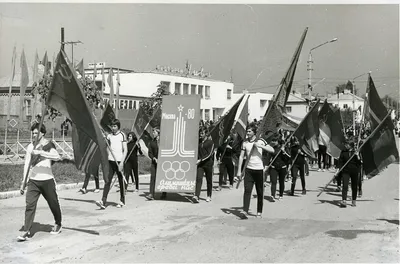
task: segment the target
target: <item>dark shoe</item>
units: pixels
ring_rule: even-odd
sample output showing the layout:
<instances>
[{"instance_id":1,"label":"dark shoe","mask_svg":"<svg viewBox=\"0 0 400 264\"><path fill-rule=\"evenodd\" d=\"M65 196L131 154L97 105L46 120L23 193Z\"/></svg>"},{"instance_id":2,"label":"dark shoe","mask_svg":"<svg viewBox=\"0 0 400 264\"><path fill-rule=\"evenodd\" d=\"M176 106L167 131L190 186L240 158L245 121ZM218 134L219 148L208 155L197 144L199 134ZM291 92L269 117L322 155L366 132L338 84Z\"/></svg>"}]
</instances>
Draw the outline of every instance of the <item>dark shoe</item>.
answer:
<instances>
[{"instance_id":1,"label":"dark shoe","mask_svg":"<svg viewBox=\"0 0 400 264\"><path fill-rule=\"evenodd\" d=\"M192 198L194 203L199 203L199 197L197 196L193 196L193 198Z\"/></svg>"},{"instance_id":2,"label":"dark shoe","mask_svg":"<svg viewBox=\"0 0 400 264\"><path fill-rule=\"evenodd\" d=\"M294 196L294 191L290 191L289 194L290 196Z\"/></svg>"},{"instance_id":3,"label":"dark shoe","mask_svg":"<svg viewBox=\"0 0 400 264\"><path fill-rule=\"evenodd\" d=\"M358 197L361 198L362 196L362 190L359 190Z\"/></svg>"},{"instance_id":4,"label":"dark shoe","mask_svg":"<svg viewBox=\"0 0 400 264\"><path fill-rule=\"evenodd\" d=\"M30 239L31 237L31 235L29 231L24 233L23 233L17 237L17 241L20 242L22 242Z\"/></svg>"},{"instance_id":5,"label":"dark shoe","mask_svg":"<svg viewBox=\"0 0 400 264\"><path fill-rule=\"evenodd\" d=\"M58 224L54 225L54 226L51 232L49 233L54 235L56 234L59 234L61 232L62 226L60 225L56 225Z\"/></svg>"},{"instance_id":6,"label":"dark shoe","mask_svg":"<svg viewBox=\"0 0 400 264\"><path fill-rule=\"evenodd\" d=\"M341 209L342 208L346 208L347 207L346 202L347 201L341 201L340 204Z\"/></svg>"},{"instance_id":7,"label":"dark shoe","mask_svg":"<svg viewBox=\"0 0 400 264\"><path fill-rule=\"evenodd\" d=\"M88 191L84 188L82 188L78 191L82 193L82 194L86 194L87 192Z\"/></svg>"},{"instance_id":8,"label":"dark shoe","mask_svg":"<svg viewBox=\"0 0 400 264\"><path fill-rule=\"evenodd\" d=\"M352 207L356 207L356 201L354 199L352 202Z\"/></svg>"},{"instance_id":9,"label":"dark shoe","mask_svg":"<svg viewBox=\"0 0 400 264\"><path fill-rule=\"evenodd\" d=\"M303 190L302 191L302 195L306 195L306 189L305 189Z\"/></svg>"}]
</instances>

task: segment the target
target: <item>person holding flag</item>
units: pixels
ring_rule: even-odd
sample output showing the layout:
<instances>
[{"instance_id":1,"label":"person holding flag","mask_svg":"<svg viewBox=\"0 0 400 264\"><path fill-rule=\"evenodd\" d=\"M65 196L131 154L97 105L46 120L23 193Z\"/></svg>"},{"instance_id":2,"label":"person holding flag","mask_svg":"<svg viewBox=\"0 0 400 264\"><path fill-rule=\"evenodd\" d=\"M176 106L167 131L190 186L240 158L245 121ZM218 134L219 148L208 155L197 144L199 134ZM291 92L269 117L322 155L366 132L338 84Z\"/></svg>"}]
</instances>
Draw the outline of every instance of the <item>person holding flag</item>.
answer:
<instances>
[{"instance_id":1,"label":"person holding flag","mask_svg":"<svg viewBox=\"0 0 400 264\"><path fill-rule=\"evenodd\" d=\"M128 135L128 140L127 147L129 155L126 160L125 165L125 175L127 175L127 178L126 191L127 189L130 176L132 179L132 183L135 183L135 192L139 192L139 186L138 159L138 154L143 155L140 145L138 142L137 138L133 132L129 132Z\"/></svg>"},{"instance_id":2,"label":"person holding flag","mask_svg":"<svg viewBox=\"0 0 400 264\"><path fill-rule=\"evenodd\" d=\"M150 192L148 196L146 198L149 200L154 200L155 198L155 187L156 177L157 167L159 148L160 133L160 129L158 127L154 127L152 132L153 134L153 139L150 143L149 146L148 155L151 160L150 175ZM161 199L166 199L167 194L166 192L162 192Z\"/></svg>"},{"instance_id":3,"label":"person holding flag","mask_svg":"<svg viewBox=\"0 0 400 264\"><path fill-rule=\"evenodd\" d=\"M224 180L225 173L227 173L229 177L229 189L233 189L234 167L233 161L233 157L236 153L235 154L235 149L233 149L233 143L235 139L234 130L231 130L230 134L226 140L222 145L218 147L216 154L216 158L219 164L219 187L215 190L219 191L221 190Z\"/></svg>"},{"instance_id":4,"label":"person holding flag","mask_svg":"<svg viewBox=\"0 0 400 264\"><path fill-rule=\"evenodd\" d=\"M285 178L287 174L287 163L291 157L285 150L285 146L283 141L277 133L273 135L270 143L274 150L271 160L273 160L273 162L270 166L269 172L271 181L271 196L274 202L277 199L275 195L276 195L276 185L279 178L279 198L277 198L282 200L285 187Z\"/></svg>"},{"instance_id":5,"label":"person holding flag","mask_svg":"<svg viewBox=\"0 0 400 264\"><path fill-rule=\"evenodd\" d=\"M244 219L248 218L250 202L253 187L255 184L257 195L257 217L260 218L262 217L263 204L264 197L263 196L263 181L264 167L262 157L262 151L264 150L270 153L274 153L274 149L263 139L261 138L257 140L256 136L257 132L257 126L253 123L248 126L246 130L247 138L243 141L240 154L239 159L238 165L239 169L237 173L237 178L240 179L242 173L240 169L243 163L244 158L245 154L248 160L244 175L244 185L243 206L243 210L240 216Z\"/></svg>"},{"instance_id":6,"label":"person holding flag","mask_svg":"<svg viewBox=\"0 0 400 264\"><path fill-rule=\"evenodd\" d=\"M302 190L302 194L305 195L306 193L305 172L305 158L306 154L301 150L300 143L294 135L291 139L291 152L292 164L291 168L292 182L290 194L292 196L294 195L295 187L298 174L299 174L301 180Z\"/></svg>"},{"instance_id":7,"label":"person holding flag","mask_svg":"<svg viewBox=\"0 0 400 264\"><path fill-rule=\"evenodd\" d=\"M111 127L112 133L108 134L106 139L108 142L109 148L107 149L108 153L109 166L108 179L104 186L103 195L102 200L95 202L102 209L106 209L106 204L108 193L109 193L112 179L115 173L117 173L118 180L120 189L120 203L118 203L117 208L125 207L125 198L124 177L121 172L123 171L124 161L127 155L127 146L126 137L124 133L120 129L120 122L117 118L111 121Z\"/></svg>"},{"instance_id":8,"label":"person holding flag","mask_svg":"<svg viewBox=\"0 0 400 264\"><path fill-rule=\"evenodd\" d=\"M60 234L62 227L62 217L61 210L56 189L56 184L51 166L52 161L56 161L61 159L59 154L56 149L54 144L43 137L46 133L46 127L42 124L36 123L30 128L35 138L37 136L37 143L36 147L31 143L28 145L25 158L24 173L22 184L20 191L22 195L24 193L25 177L28 177L26 197L25 222L22 234L16 238L19 241L25 241L31 237L31 229L35 216L37 203L41 194L45 198L50 208L55 220L55 224L50 234Z\"/></svg>"},{"instance_id":9,"label":"person holding flag","mask_svg":"<svg viewBox=\"0 0 400 264\"><path fill-rule=\"evenodd\" d=\"M196 187L195 194L192 200L196 203L198 203L204 176L206 177L207 185L207 195L206 202L210 202L211 200L213 184L212 179L213 172L213 168L214 156L213 158L214 150L214 143L207 134L211 129L204 127L200 127L199 134L198 158L197 165Z\"/></svg>"},{"instance_id":10,"label":"person holding flag","mask_svg":"<svg viewBox=\"0 0 400 264\"><path fill-rule=\"evenodd\" d=\"M338 168L342 167L347 163L346 167L343 168L341 172L342 176L342 200L339 206L343 208L347 207L346 201L347 199L347 195L349 183L349 179L351 179L352 199L352 207L356 206L357 193L358 183L359 167L361 166L362 162L360 158L359 153L354 149L355 145L353 138L347 138L345 145L345 149L341 153L338 162ZM350 157L352 159L349 161Z\"/></svg>"}]
</instances>

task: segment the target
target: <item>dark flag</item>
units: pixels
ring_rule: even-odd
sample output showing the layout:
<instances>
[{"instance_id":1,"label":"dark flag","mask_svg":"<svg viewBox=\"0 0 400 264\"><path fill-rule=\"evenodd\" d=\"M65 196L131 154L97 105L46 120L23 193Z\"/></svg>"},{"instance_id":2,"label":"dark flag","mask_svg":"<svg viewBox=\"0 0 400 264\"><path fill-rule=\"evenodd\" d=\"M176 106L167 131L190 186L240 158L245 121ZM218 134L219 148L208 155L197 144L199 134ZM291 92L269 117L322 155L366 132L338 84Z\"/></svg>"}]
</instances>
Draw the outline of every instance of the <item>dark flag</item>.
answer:
<instances>
[{"instance_id":1,"label":"dark flag","mask_svg":"<svg viewBox=\"0 0 400 264\"><path fill-rule=\"evenodd\" d=\"M286 112L285 106L292 88L293 81L301 51L308 29L309 28L306 28L303 33L293 56L289 67L279 86L277 91L275 100L277 104L280 108L282 112Z\"/></svg>"},{"instance_id":2,"label":"dark flag","mask_svg":"<svg viewBox=\"0 0 400 264\"><path fill-rule=\"evenodd\" d=\"M212 140L214 144L214 147L217 148L223 144L229 135L234 123L236 114L239 107L244 97L244 94L231 108L228 113L225 114L215 125L209 133L208 135L211 135Z\"/></svg>"},{"instance_id":3,"label":"dark flag","mask_svg":"<svg viewBox=\"0 0 400 264\"><path fill-rule=\"evenodd\" d=\"M73 134L74 158L76 167L80 170L90 173L94 173L94 168L97 168L101 161L104 177L109 170L108 165L108 160L106 143L100 130L99 126L92 113L84 94L80 83L76 77L75 71L67 60L66 54L61 50L58 55L53 78L46 102L46 105L50 106L56 109L73 122ZM107 182L107 176L103 179Z\"/></svg>"},{"instance_id":4,"label":"dark flag","mask_svg":"<svg viewBox=\"0 0 400 264\"><path fill-rule=\"evenodd\" d=\"M363 144L360 149L360 153L363 161L363 168L367 176L374 176L383 170L389 165L394 162L399 160L399 155L394 134L393 131L394 127L392 122L390 119L390 114L387 114L383 119L383 120L378 126L371 134Z\"/></svg>"},{"instance_id":5,"label":"dark flag","mask_svg":"<svg viewBox=\"0 0 400 264\"><path fill-rule=\"evenodd\" d=\"M249 96L247 96L247 97L245 100L245 104L244 104L239 116L239 117L235 125L235 129L240 137L243 139L246 137L246 129L248 121L248 102Z\"/></svg>"},{"instance_id":6,"label":"dark flag","mask_svg":"<svg viewBox=\"0 0 400 264\"><path fill-rule=\"evenodd\" d=\"M300 143L302 149L309 157L315 158L315 153L318 149L319 124L318 117L318 113L319 99L312 108L307 114L299 125L295 132L294 131L294 136L296 136Z\"/></svg>"},{"instance_id":7,"label":"dark flag","mask_svg":"<svg viewBox=\"0 0 400 264\"><path fill-rule=\"evenodd\" d=\"M146 127L150 121L150 119L145 112L142 106L140 106L138 112L136 116L136 118L132 127L132 130L136 137L139 139L145 130Z\"/></svg>"},{"instance_id":8,"label":"dark flag","mask_svg":"<svg viewBox=\"0 0 400 264\"><path fill-rule=\"evenodd\" d=\"M388 111L381 100L373 82L372 78L369 73L367 88L368 100L367 99L368 106L367 106L365 115L369 120L371 125L371 129L372 131L381 123L383 119L386 115Z\"/></svg>"},{"instance_id":9,"label":"dark flag","mask_svg":"<svg viewBox=\"0 0 400 264\"><path fill-rule=\"evenodd\" d=\"M257 131L257 138L262 137L264 137L269 143L269 137L276 133L277 133L283 121L282 120L282 113L274 101L268 106L268 107L266 112Z\"/></svg>"},{"instance_id":10,"label":"dark flag","mask_svg":"<svg viewBox=\"0 0 400 264\"><path fill-rule=\"evenodd\" d=\"M116 117L114 112L112 108L108 102L101 119L100 121L100 124L104 131L110 133L112 132L111 127L111 123Z\"/></svg>"},{"instance_id":11,"label":"dark flag","mask_svg":"<svg viewBox=\"0 0 400 264\"><path fill-rule=\"evenodd\" d=\"M327 153L330 155L335 158L339 158L341 152L344 148L345 136L343 130L343 124L341 118L340 109L332 109L332 113L328 116L327 123L326 123L330 129L331 133L331 139L328 147L327 148Z\"/></svg>"}]
</instances>

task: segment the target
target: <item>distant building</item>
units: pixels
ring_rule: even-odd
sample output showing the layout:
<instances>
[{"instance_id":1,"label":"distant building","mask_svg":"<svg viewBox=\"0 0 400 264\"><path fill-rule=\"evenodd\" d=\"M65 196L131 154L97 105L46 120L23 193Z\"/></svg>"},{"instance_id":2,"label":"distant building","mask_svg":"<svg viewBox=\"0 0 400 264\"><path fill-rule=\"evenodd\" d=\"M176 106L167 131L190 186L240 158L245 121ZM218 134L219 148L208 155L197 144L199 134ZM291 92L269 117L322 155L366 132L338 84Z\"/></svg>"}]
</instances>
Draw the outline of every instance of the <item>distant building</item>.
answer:
<instances>
[{"instance_id":1,"label":"distant building","mask_svg":"<svg viewBox=\"0 0 400 264\"><path fill-rule=\"evenodd\" d=\"M201 96L200 115L203 120L217 120L222 114L225 108L233 104L233 97L234 87L233 83L222 81L214 80L207 77L199 71L195 75L191 74L185 74L182 70L166 69L162 70L161 69L147 72L136 72L131 70L119 69L120 79L120 84L119 91L120 97L119 101L120 109L139 109L139 102L145 98L151 97L151 95L157 91L158 87L161 83L165 84L171 94L176 94L183 95L196 94ZM111 67L104 68L105 80L104 96L105 100L109 100L110 90L107 80ZM95 82L101 88L102 82L101 68L96 68L97 73ZM117 68L113 68L113 79L114 93L116 93L116 88ZM86 75L93 75L94 70L92 67L84 70ZM117 103L116 95L114 95L114 108Z\"/></svg>"},{"instance_id":2,"label":"distant building","mask_svg":"<svg viewBox=\"0 0 400 264\"><path fill-rule=\"evenodd\" d=\"M363 112L364 104L364 99L356 95L354 95L348 90L344 90L344 92L343 93L328 95L327 102L341 109L347 109L355 110L359 109L360 106L361 110L361 114ZM353 95L354 97L354 106L355 104L354 109L353 109Z\"/></svg>"}]
</instances>

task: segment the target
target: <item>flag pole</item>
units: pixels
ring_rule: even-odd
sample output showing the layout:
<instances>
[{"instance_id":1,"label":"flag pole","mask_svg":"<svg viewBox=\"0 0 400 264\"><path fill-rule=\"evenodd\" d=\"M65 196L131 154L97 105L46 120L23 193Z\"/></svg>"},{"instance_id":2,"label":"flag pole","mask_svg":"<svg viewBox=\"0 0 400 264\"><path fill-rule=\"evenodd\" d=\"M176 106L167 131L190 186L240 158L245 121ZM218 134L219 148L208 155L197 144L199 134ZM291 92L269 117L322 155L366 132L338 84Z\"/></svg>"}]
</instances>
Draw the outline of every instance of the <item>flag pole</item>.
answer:
<instances>
[{"instance_id":1,"label":"flag pole","mask_svg":"<svg viewBox=\"0 0 400 264\"><path fill-rule=\"evenodd\" d=\"M324 187L318 194L317 197L318 197L324 192L327 187L337 176L346 166L352 159L355 155L355 153L358 153L359 151L371 137L375 135L376 133L380 128L386 119L390 116L390 112L388 112L388 113L382 121L367 138L363 143L362 145L357 148L357 149L347 161L332 178Z\"/></svg>"},{"instance_id":2,"label":"flag pole","mask_svg":"<svg viewBox=\"0 0 400 264\"><path fill-rule=\"evenodd\" d=\"M364 100L363 109L363 113L361 117L360 126L358 135L357 144L357 148L358 148L361 137L362 127L364 123L365 115L366 111L366 107L369 107L368 97L369 91L369 82L367 82L366 95L366 99ZM368 74L368 81L370 77L370 71Z\"/></svg>"}]
</instances>

